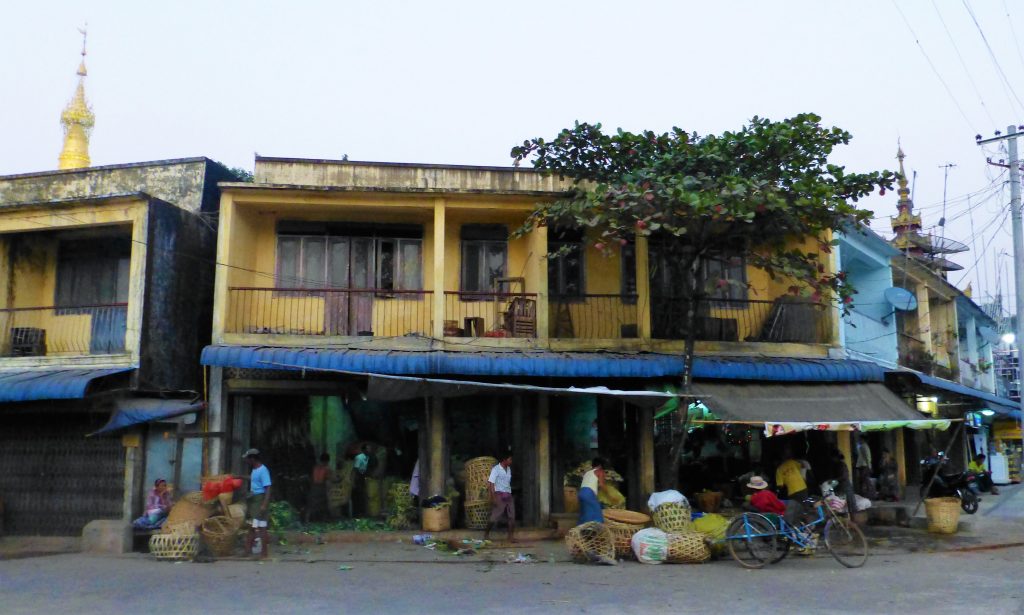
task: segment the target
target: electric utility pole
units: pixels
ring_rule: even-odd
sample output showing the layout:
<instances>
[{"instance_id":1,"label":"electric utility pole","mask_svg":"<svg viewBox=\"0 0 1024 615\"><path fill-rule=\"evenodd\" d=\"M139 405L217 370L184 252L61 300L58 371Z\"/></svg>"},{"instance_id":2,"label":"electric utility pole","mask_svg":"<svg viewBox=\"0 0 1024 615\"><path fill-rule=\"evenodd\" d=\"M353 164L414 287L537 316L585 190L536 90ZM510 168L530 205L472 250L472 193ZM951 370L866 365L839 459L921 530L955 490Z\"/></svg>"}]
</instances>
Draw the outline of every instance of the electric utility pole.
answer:
<instances>
[{"instance_id":1,"label":"electric utility pole","mask_svg":"<svg viewBox=\"0 0 1024 615\"><path fill-rule=\"evenodd\" d=\"M1024 229L1022 229L1020 175L1017 142L1017 126L1009 125L1006 134L987 139L976 138L978 145L1007 140L1009 158L1008 162L1012 232L1014 253L1015 311L1016 316L1015 335L1015 344L1017 351L1018 379L1024 379L1022 359L1024 354L1021 349L1024 344ZM1024 427L1024 394L1021 394L1021 400L1022 427Z\"/></svg>"}]
</instances>

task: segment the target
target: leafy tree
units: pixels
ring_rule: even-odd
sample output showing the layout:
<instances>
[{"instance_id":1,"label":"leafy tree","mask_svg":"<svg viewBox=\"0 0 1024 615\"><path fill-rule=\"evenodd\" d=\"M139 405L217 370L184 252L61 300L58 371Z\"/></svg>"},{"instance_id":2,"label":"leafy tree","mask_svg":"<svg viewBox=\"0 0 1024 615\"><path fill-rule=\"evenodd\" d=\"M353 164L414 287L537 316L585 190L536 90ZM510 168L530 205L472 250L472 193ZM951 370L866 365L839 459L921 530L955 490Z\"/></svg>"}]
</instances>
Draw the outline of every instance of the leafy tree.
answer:
<instances>
[{"instance_id":1,"label":"leafy tree","mask_svg":"<svg viewBox=\"0 0 1024 615\"><path fill-rule=\"evenodd\" d=\"M577 226L592 229L597 237L594 247L608 255L614 245L624 245L637 235L655 237L685 275L685 292L683 393L690 387L696 332L698 302L729 281L705 279L704 260L727 245L745 256L747 262L764 270L772 279L789 280L789 292L822 304L835 301L847 311L856 290L844 283L845 273L833 271L818 258L835 244L830 233L869 219L872 213L853 204L874 190L890 188L896 176L890 172L851 173L827 160L836 146L848 144L852 136L842 129L822 126L818 115L806 113L778 122L756 117L738 131L703 136L676 128L660 135L654 132L604 134L600 124L577 123L550 140L534 138L511 150L516 165L529 160L535 169L570 179L575 187L563 198L540 204L517 233L521 235L540 225ZM662 468L663 481L676 485L679 459L686 433L685 425L671 441L669 468ZM796 238L812 238L816 250L797 247Z\"/></svg>"}]
</instances>

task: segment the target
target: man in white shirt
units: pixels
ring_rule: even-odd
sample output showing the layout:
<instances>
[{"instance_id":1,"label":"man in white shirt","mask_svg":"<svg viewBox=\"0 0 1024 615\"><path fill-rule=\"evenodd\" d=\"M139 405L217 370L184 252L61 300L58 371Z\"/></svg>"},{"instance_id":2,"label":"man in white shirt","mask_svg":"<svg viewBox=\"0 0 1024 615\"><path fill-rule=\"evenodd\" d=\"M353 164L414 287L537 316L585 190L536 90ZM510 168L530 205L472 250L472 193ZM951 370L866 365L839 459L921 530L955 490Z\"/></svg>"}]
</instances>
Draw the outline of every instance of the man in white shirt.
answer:
<instances>
[{"instance_id":1,"label":"man in white shirt","mask_svg":"<svg viewBox=\"0 0 1024 615\"><path fill-rule=\"evenodd\" d=\"M507 520L509 542L514 542L515 518L515 509L511 486L511 473L512 453L507 453L492 469L488 481L488 489L492 504L492 509L489 523L484 535L484 540L488 539L491 531L498 521L504 516Z\"/></svg>"}]
</instances>

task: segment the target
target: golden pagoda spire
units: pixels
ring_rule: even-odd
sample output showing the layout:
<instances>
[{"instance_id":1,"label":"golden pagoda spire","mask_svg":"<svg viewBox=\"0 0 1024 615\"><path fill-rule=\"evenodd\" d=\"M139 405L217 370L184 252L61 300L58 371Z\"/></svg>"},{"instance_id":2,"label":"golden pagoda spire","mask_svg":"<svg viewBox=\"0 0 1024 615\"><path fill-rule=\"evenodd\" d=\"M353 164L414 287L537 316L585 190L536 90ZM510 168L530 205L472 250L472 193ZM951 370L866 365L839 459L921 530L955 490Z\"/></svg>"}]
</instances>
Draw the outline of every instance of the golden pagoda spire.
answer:
<instances>
[{"instance_id":1,"label":"golden pagoda spire","mask_svg":"<svg viewBox=\"0 0 1024 615\"><path fill-rule=\"evenodd\" d=\"M71 100L61 114L61 123L63 127L64 137L63 147L59 157L58 169L70 169L86 167L90 166L90 159L88 151L89 140L95 117L85 97L84 81L87 74L85 63L87 33L85 29L78 29L83 37L83 42L81 54L82 58L76 74L79 76L77 87Z\"/></svg>"},{"instance_id":2,"label":"golden pagoda spire","mask_svg":"<svg viewBox=\"0 0 1024 615\"><path fill-rule=\"evenodd\" d=\"M908 186L907 176L904 167L904 161L905 155L900 144L898 143L897 159L899 160L898 191L898 200L897 205L898 215L890 219L892 229L896 236L892 242L898 249L914 248L914 243L910 238L919 236L922 225L920 216L913 213L913 204Z\"/></svg>"}]
</instances>

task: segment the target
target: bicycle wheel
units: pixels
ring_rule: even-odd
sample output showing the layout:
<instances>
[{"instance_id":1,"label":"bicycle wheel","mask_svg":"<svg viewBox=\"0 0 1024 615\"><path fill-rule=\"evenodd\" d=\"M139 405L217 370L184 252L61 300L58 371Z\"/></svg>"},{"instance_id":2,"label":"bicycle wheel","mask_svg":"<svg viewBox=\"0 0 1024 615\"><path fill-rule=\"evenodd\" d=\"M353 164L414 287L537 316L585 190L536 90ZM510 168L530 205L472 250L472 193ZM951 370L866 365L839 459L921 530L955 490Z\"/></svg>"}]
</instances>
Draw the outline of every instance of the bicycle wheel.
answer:
<instances>
[{"instance_id":1,"label":"bicycle wheel","mask_svg":"<svg viewBox=\"0 0 1024 615\"><path fill-rule=\"evenodd\" d=\"M726 538L731 556L744 568L762 568L769 562L775 559L777 552L777 529L768 519L759 514L746 513L732 520L726 531Z\"/></svg>"},{"instance_id":2,"label":"bicycle wheel","mask_svg":"<svg viewBox=\"0 0 1024 615\"><path fill-rule=\"evenodd\" d=\"M848 520L837 518L833 518L826 523L823 534L826 548L839 563L848 568L862 567L868 555L868 547L865 537L857 525Z\"/></svg>"}]
</instances>

